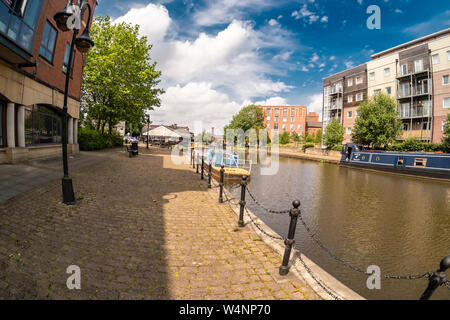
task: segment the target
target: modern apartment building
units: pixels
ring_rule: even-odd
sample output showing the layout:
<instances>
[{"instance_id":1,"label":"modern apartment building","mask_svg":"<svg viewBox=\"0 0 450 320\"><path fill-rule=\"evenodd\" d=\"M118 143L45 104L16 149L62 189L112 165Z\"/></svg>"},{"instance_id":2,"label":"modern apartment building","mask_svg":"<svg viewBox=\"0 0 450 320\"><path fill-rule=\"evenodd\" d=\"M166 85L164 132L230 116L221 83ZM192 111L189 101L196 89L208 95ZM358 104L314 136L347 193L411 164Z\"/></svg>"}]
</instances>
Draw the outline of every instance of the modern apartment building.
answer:
<instances>
[{"instance_id":1,"label":"modern apartment building","mask_svg":"<svg viewBox=\"0 0 450 320\"><path fill-rule=\"evenodd\" d=\"M449 83L450 67L450 28L409 42L389 49L371 56L372 60L357 68L366 68L367 80L366 90L369 97L382 92L393 96L397 102L399 115L403 122L403 132L397 139L402 140L413 137L426 141L438 143L442 140L443 125L450 109L450 87ZM324 79L324 103L323 107L324 121L324 128L334 116L344 115L341 122L345 130L345 142L350 141L356 114L356 109L360 101L352 106L341 104L343 110L333 113L334 109L329 109L333 102L332 87L333 80L347 76L347 72L352 72L354 68ZM343 100L349 103L355 97L344 97L348 88L343 86Z\"/></svg>"},{"instance_id":2,"label":"modern apartment building","mask_svg":"<svg viewBox=\"0 0 450 320\"><path fill-rule=\"evenodd\" d=\"M68 55L73 32L59 32L52 15L60 11L68 4L66 0L0 0L0 163L11 163L17 161L61 154L61 114L66 73L71 72L68 103L68 152L78 152L77 131L79 114L82 73L84 59L82 53L75 49L72 70L68 71ZM90 0L90 5L94 9L96 5L96 0ZM87 13L83 21L87 21Z\"/></svg>"},{"instance_id":3,"label":"modern apartment building","mask_svg":"<svg viewBox=\"0 0 450 320\"><path fill-rule=\"evenodd\" d=\"M351 141L351 133L357 113L357 108L362 101L367 98L367 65L362 65L346 70L331 76L323 80L323 129L334 119L337 119L344 128L344 143Z\"/></svg>"},{"instance_id":4,"label":"modern apartment building","mask_svg":"<svg viewBox=\"0 0 450 320\"><path fill-rule=\"evenodd\" d=\"M314 121L318 122L319 116L317 113L307 113L307 106L259 106L265 113L265 119L264 124L269 135L272 138L275 132L282 133L286 131L289 132L297 132L299 135L307 133L307 121Z\"/></svg>"}]
</instances>

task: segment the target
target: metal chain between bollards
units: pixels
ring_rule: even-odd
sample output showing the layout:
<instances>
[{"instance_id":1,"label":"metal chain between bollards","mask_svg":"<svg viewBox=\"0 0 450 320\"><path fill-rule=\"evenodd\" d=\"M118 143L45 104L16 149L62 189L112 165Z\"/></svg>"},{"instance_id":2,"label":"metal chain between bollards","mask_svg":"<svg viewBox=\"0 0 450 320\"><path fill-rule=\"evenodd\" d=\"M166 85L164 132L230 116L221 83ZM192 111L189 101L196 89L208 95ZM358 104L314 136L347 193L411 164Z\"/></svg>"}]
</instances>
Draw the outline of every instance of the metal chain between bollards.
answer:
<instances>
[{"instance_id":1,"label":"metal chain between bollards","mask_svg":"<svg viewBox=\"0 0 450 320\"><path fill-rule=\"evenodd\" d=\"M290 212L290 210L282 210L280 211L269 209L263 206L256 198L251 192L247 186L247 191L251 198L259 207L268 212L274 214L286 214Z\"/></svg>"},{"instance_id":2,"label":"metal chain between bollards","mask_svg":"<svg viewBox=\"0 0 450 320\"><path fill-rule=\"evenodd\" d=\"M366 275L373 275L358 267L353 265L348 262L337 256L320 241L316 236L310 229L305 222L302 216L300 214L299 218L309 235L314 241L318 246L326 252L334 259L339 262L343 264L347 267L355 271L362 273ZM392 279L411 280L416 279L427 278L431 275L428 271L427 273L414 275L380 275L387 279Z\"/></svg>"},{"instance_id":3,"label":"metal chain between bollards","mask_svg":"<svg viewBox=\"0 0 450 320\"><path fill-rule=\"evenodd\" d=\"M306 264L299 254L297 257L302 264L304 268L314 281L330 296L334 299L337 300L342 300L341 298L336 295L324 284L318 279L317 278L312 271ZM296 267L294 263L294 267L300 274L300 272Z\"/></svg>"},{"instance_id":4,"label":"metal chain between bollards","mask_svg":"<svg viewBox=\"0 0 450 320\"><path fill-rule=\"evenodd\" d=\"M280 240L284 240L283 238L279 236L275 236L268 233L255 221L254 220L250 214L247 208L245 208L246 213L252 223L255 225L257 229L267 236L273 239Z\"/></svg>"}]
</instances>

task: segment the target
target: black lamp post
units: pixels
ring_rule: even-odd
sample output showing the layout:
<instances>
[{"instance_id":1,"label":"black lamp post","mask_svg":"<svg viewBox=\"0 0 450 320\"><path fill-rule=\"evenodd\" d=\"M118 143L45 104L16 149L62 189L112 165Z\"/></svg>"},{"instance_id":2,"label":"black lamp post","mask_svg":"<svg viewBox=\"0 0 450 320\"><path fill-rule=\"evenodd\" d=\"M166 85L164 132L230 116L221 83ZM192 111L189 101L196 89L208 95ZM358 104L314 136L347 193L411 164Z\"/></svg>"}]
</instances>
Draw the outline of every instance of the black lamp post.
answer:
<instances>
[{"instance_id":1,"label":"black lamp post","mask_svg":"<svg viewBox=\"0 0 450 320\"><path fill-rule=\"evenodd\" d=\"M90 48L94 46L94 42L89 38L89 27L92 16L92 9L87 0L82 0L80 8L82 11L74 10L73 0L71 0L69 5L62 11L55 14L54 19L59 30L63 32L73 30L72 42L70 48L69 59L66 74L63 109L62 116L62 138L63 164L64 176L62 180L63 203L70 205L75 204L75 198L73 188L72 181L69 177L68 171L67 148L67 140L68 136L67 127L67 110L68 92L71 68L75 45L81 53L86 53ZM82 35L78 38L76 37L79 31L76 27L72 28L69 25L69 19L73 18L76 12L80 14L74 18L80 20L81 22L86 6L89 10L88 22Z\"/></svg>"},{"instance_id":2,"label":"black lamp post","mask_svg":"<svg viewBox=\"0 0 450 320\"><path fill-rule=\"evenodd\" d=\"M146 117L147 125L147 139L146 148L149 149L149 126L151 122L150 119L150 114L147 113Z\"/></svg>"}]
</instances>

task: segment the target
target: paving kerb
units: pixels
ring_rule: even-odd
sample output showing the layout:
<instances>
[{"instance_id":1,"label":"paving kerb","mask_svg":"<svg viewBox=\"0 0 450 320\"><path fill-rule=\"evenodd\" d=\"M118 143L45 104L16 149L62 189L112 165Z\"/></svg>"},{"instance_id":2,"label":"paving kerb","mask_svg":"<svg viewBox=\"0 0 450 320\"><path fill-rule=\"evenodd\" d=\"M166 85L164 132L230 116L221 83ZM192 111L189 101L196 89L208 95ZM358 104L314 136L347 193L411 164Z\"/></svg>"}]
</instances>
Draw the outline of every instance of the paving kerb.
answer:
<instances>
[{"instance_id":1,"label":"paving kerb","mask_svg":"<svg viewBox=\"0 0 450 320\"><path fill-rule=\"evenodd\" d=\"M319 285L311 276L296 256L299 255L316 278L324 284L336 296L343 300L365 300L365 298L346 286L307 257L296 249L293 248L289 264L290 268L289 273L295 275L309 285L322 299L329 300L335 299ZM248 219L244 216L245 225L250 227L252 231L256 234L272 249L282 257L284 254L285 246L283 240L273 239L262 232ZM259 226L269 234L275 236L280 236L255 215L251 210L247 208L248 213L255 222L258 222ZM229 202L230 207L237 217L239 216L239 205ZM232 194L224 187L223 191L229 199L236 200ZM217 188L214 188L208 191L213 196L218 198ZM212 186L217 187L218 182L212 178ZM224 200L223 205L227 205ZM284 277L280 275L280 280Z\"/></svg>"}]
</instances>

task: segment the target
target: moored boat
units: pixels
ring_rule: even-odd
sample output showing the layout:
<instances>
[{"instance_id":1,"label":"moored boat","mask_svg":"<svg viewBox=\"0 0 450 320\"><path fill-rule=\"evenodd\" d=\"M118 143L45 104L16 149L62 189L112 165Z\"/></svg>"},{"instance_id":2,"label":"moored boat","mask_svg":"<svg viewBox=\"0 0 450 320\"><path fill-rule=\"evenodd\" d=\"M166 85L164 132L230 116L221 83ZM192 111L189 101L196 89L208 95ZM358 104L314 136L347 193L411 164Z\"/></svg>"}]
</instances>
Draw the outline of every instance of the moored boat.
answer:
<instances>
[{"instance_id":1,"label":"moored boat","mask_svg":"<svg viewBox=\"0 0 450 320\"><path fill-rule=\"evenodd\" d=\"M345 166L379 170L398 173L422 176L444 179L450 179L450 154L446 153L404 152L394 152L372 151L365 150L362 146L357 145L353 143L346 143L341 150L341 158L340 165Z\"/></svg>"},{"instance_id":2,"label":"moored boat","mask_svg":"<svg viewBox=\"0 0 450 320\"><path fill-rule=\"evenodd\" d=\"M240 160L238 154L234 152L228 152L221 150L209 149L207 155L205 162L209 164L211 162L212 171L212 175L218 182L220 179L220 174L221 166L224 165L224 180L229 181L240 181L243 175L247 176L249 181L251 174L251 162Z\"/></svg>"}]
</instances>

